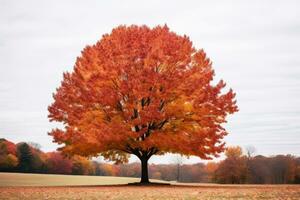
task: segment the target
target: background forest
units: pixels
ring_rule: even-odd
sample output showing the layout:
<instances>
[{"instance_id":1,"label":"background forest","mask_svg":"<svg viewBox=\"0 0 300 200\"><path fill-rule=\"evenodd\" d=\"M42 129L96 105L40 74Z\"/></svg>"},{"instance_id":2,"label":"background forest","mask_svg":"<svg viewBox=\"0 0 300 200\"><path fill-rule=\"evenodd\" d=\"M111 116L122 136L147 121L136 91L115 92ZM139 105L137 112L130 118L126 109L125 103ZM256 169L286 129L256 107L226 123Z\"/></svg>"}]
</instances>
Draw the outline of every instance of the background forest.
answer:
<instances>
[{"instance_id":1,"label":"background forest","mask_svg":"<svg viewBox=\"0 0 300 200\"><path fill-rule=\"evenodd\" d=\"M180 157L171 164L152 164L148 165L150 178L170 181L187 182L203 182L237 184L285 184L300 183L300 157L296 157L291 155L279 155L268 157L260 155L253 156L254 150L249 147L244 154L240 146L227 148L225 153L226 157L223 161L192 164L182 164ZM40 150L40 146L35 143L27 143L23 142L16 144L10 141L4 139L0 139L0 172L16 172L35 173L58 174L88 175L99 176L140 177L141 173L140 167L140 163L119 164L119 165L104 163L95 161L79 156L74 156L70 158L65 157L59 152L44 152Z\"/></svg>"}]
</instances>

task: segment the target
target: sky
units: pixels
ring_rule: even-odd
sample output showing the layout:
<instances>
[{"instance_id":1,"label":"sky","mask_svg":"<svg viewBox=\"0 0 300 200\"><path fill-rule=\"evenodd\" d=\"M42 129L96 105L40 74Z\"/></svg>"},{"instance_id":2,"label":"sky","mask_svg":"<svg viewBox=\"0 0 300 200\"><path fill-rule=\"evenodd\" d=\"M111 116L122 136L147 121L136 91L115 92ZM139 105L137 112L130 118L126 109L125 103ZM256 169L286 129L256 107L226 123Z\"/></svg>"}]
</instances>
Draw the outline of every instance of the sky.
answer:
<instances>
[{"instance_id":1,"label":"sky","mask_svg":"<svg viewBox=\"0 0 300 200\"><path fill-rule=\"evenodd\" d=\"M52 94L60 84L63 72L72 71L76 58L85 46L94 44L106 33L110 33L113 28L122 24L128 25L132 24L154 26L167 24L171 30L181 35L188 35L197 49L203 48L212 61L216 73L215 80L222 78L237 94L236 98L240 111L227 119L228 123L224 125L230 134L223 139L229 145L238 145L244 148L248 146L254 146L257 154L269 155L282 154L300 155L300 1L257 0L239 1L197 1L153 0L149 1L131 0L124 1L74 0L28 0L24 1L10 0L0 0L0 138L5 138L14 142L31 141L41 144L43 151L53 151L58 147L46 133L58 125L49 122L47 117L48 113L47 108L53 101ZM150 163L167 163L175 161L172 155L151 157ZM200 162L198 158L183 159L185 163ZM130 161L138 161L134 156Z\"/></svg>"}]
</instances>

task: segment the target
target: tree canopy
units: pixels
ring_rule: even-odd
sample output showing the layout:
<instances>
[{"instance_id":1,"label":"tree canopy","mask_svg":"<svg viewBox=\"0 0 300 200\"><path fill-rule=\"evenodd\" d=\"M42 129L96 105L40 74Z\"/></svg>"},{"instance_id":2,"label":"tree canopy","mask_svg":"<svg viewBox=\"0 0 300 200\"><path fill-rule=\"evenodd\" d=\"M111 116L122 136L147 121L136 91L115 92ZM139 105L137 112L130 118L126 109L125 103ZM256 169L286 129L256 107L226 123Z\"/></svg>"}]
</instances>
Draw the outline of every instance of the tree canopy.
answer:
<instances>
[{"instance_id":1,"label":"tree canopy","mask_svg":"<svg viewBox=\"0 0 300 200\"><path fill-rule=\"evenodd\" d=\"M233 90L222 92L226 84L221 80L216 84L212 84L214 73L211 62L202 49L197 50L187 36L180 36L170 31L167 26L150 28L146 26L133 26L120 26L112 30L111 34L106 34L95 44L84 48L81 55L77 58L73 72L64 73L61 85L53 96L55 102L48 107L50 120L64 123L64 128L52 130L49 134L53 136L55 142L65 145L59 149L68 154L76 154L87 156L103 155L105 158L119 162L127 162L129 154L134 154L142 160L148 160L153 154L163 154L167 152L198 156L206 160L217 155L224 150L223 138L227 133L222 124L226 122L226 116L238 111Z\"/></svg>"}]
</instances>

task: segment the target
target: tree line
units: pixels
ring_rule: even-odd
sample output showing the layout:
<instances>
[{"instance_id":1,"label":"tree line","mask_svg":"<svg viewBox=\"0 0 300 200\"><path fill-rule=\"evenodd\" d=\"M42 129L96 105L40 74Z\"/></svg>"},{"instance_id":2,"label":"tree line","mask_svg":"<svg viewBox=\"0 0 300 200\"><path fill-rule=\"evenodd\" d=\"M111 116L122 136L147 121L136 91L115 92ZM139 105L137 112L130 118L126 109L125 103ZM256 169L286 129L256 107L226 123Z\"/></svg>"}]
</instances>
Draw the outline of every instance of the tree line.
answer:
<instances>
[{"instance_id":1,"label":"tree line","mask_svg":"<svg viewBox=\"0 0 300 200\"><path fill-rule=\"evenodd\" d=\"M300 183L300 157L296 157L291 155L279 155L267 157L261 155L253 156L250 150L243 154L242 149L239 146L227 148L225 153L226 157L223 161L192 164L183 164L178 161L171 164L150 164L148 167L150 178L170 181L187 182L205 182L231 184L287 184ZM141 177L140 163L118 164L100 163L81 156L74 156L69 158L64 156L59 152L45 152L41 151L39 145L34 143L27 143L23 142L16 144L10 141L4 139L0 139L0 172L7 172L39 173L54 174L92 175L105 176Z\"/></svg>"}]
</instances>

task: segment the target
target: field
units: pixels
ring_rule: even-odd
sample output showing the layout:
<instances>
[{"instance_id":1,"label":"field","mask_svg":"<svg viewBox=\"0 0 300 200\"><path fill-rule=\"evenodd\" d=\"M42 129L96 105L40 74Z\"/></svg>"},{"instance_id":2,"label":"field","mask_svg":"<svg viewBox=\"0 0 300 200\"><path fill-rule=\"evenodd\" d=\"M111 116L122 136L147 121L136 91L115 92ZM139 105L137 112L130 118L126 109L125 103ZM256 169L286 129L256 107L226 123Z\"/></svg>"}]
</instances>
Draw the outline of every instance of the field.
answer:
<instances>
[{"instance_id":1,"label":"field","mask_svg":"<svg viewBox=\"0 0 300 200\"><path fill-rule=\"evenodd\" d=\"M126 184L130 182L136 182L140 180L137 178L118 177L102 176L88 176L66 175L62 175L40 174L32 174L12 173L0 173L0 187L3 186L76 186L83 185L81 186L96 185L107 185Z\"/></svg>"},{"instance_id":2,"label":"field","mask_svg":"<svg viewBox=\"0 0 300 200\"><path fill-rule=\"evenodd\" d=\"M109 177L75 176L55 175L20 174L6 173L0 173L0 199L49 199L112 199L119 200L124 199L128 200L132 199L161 199L165 200L172 199L184 199L188 200L197 199L283 199L300 199L300 186L294 185L228 185L206 184L178 184L174 183L170 186L129 186L125 184L131 182L135 182L139 179L131 178Z\"/></svg>"}]
</instances>

